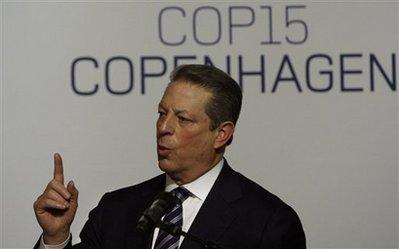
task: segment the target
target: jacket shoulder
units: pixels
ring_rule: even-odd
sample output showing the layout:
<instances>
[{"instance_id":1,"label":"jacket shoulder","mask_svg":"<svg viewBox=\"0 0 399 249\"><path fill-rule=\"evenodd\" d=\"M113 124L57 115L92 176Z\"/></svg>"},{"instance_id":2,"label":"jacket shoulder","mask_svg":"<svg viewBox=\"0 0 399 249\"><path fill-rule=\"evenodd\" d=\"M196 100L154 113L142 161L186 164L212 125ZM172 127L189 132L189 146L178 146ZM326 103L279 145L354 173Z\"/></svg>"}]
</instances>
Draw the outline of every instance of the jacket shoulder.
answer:
<instances>
[{"instance_id":1,"label":"jacket shoulder","mask_svg":"<svg viewBox=\"0 0 399 249\"><path fill-rule=\"evenodd\" d=\"M268 203L268 205L278 208L289 206L277 196L255 182L238 172L235 172L237 178L239 179L241 188L244 196L250 200L256 200L260 202Z\"/></svg>"},{"instance_id":2,"label":"jacket shoulder","mask_svg":"<svg viewBox=\"0 0 399 249\"><path fill-rule=\"evenodd\" d=\"M155 177L138 184L133 185L118 189L104 194L100 201L100 204L113 203L117 203L129 201L130 202L136 199L141 199L142 196L145 196L150 194L157 193L163 189L165 180L165 174L162 174Z\"/></svg>"},{"instance_id":3,"label":"jacket shoulder","mask_svg":"<svg viewBox=\"0 0 399 249\"><path fill-rule=\"evenodd\" d=\"M235 181L239 183L239 188L241 192L243 205L247 207L248 211L252 212L265 217L266 219L270 219L273 216L280 215L284 216L289 217L297 221L299 218L295 210L289 205L277 196L250 179L238 172L234 171L232 173L234 178L236 179Z\"/></svg>"},{"instance_id":4,"label":"jacket shoulder","mask_svg":"<svg viewBox=\"0 0 399 249\"><path fill-rule=\"evenodd\" d=\"M297 249L297 248L306 249L306 240L301 221L295 210L281 199L258 184L237 172L234 172L235 176L239 181L242 194L242 207L245 211L243 216L254 221L254 224L259 224L260 226L258 231L261 235L261 248L271 247Z\"/></svg>"}]
</instances>

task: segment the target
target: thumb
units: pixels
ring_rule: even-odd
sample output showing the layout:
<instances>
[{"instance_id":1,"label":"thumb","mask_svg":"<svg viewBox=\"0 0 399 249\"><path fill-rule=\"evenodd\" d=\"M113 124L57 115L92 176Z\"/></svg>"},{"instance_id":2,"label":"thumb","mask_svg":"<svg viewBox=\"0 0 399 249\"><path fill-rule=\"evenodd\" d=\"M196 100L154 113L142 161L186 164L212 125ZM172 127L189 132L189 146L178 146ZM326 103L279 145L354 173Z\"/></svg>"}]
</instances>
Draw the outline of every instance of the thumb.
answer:
<instances>
[{"instance_id":1,"label":"thumb","mask_svg":"<svg viewBox=\"0 0 399 249\"><path fill-rule=\"evenodd\" d=\"M70 181L69 181L67 185L67 189L68 191L71 195L70 201L73 202L77 203L78 198L78 194L79 194L78 190L75 186L74 182L72 180Z\"/></svg>"}]
</instances>

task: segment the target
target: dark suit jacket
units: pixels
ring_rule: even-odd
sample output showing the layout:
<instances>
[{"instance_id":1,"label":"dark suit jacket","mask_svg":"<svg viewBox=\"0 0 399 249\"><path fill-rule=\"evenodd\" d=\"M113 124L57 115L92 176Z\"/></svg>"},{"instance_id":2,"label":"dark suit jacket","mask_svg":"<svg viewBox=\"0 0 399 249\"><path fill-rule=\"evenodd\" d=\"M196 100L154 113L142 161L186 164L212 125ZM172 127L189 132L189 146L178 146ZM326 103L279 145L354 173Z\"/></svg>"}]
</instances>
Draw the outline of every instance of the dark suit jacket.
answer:
<instances>
[{"instance_id":1,"label":"dark suit jacket","mask_svg":"<svg viewBox=\"0 0 399 249\"><path fill-rule=\"evenodd\" d=\"M214 241L225 249L306 249L305 238L302 226L298 217L294 210L283 202L277 197L242 175L232 170L225 160L225 164L215 183L189 229L189 233L206 240ZM102 248L117 249L150 249L152 234L145 236L138 234L135 229L138 220L143 212L152 202L157 194L163 191L165 186L165 175L163 174L143 183L105 194L96 208L91 211L80 235L82 242L72 247L76 249L98 249ZM202 247L197 243L184 238L180 249L199 249ZM67 248L72 248L70 243Z\"/></svg>"}]
</instances>

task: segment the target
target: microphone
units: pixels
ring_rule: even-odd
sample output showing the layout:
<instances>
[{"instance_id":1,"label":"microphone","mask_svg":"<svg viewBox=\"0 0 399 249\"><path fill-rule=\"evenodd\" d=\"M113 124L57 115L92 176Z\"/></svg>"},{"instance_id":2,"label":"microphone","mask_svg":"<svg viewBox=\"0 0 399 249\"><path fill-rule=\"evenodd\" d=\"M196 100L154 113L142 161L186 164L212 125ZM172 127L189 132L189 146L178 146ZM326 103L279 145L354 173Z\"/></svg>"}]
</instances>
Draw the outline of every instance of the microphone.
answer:
<instances>
[{"instance_id":1,"label":"microphone","mask_svg":"<svg viewBox=\"0 0 399 249\"><path fill-rule=\"evenodd\" d=\"M191 240L197 243L202 247L200 248L209 249L226 249L212 241L207 240L203 240L203 239L188 232L183 231L181 227L176 225L169 222L161 221L160 220L156 226L170 234L174 236L183 236L187 239Z\"/></svg>"},{"instance_id":2,"label":"microphone","mask_svg":"<svg viewBox=\"0 0 399 249\"><path fill-rule=\"evenodd\" d=\"M181 227L171 223L167 222L161 221L161 219L165 214L169 213L178 202L178 198L170 192L160 192L156 197L151 206L144 211L137 224L136 229L139 233L143 234L147 234L151 232L155 227L159 227L161 229L174 236L182 236L198 243L205 249L225 249L212 241L204 240L194 235L187 232L183 231Z\"/></svg>"},{"instance_id":3,"label":"microphone","mask_svg":"<svg viewBox=\"0 0 399 249\"><path fill-rule=\"evenodd\" d=\"M141 217L138 222L136 228L140 233L145 234L151 232L155 227L161 220L161 219L165 214L170 212L176 204L176 200L173 194L169 192L162 192L157 195L154 201L149 208L146 209Z\"/></svg>"}]
</instances>

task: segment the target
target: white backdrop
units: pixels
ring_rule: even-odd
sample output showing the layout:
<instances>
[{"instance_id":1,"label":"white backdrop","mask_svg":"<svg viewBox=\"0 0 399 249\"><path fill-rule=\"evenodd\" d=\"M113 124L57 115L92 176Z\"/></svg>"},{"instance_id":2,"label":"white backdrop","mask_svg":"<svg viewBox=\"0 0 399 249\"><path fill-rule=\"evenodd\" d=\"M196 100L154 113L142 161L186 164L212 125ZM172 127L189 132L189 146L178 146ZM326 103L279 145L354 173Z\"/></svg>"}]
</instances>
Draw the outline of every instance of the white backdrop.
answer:
<instances>
[{"instance_id":1,"label":"white backdrop","mask_svg":"<svg viewBox=\"0 0 399 249\"><path fill-rule=\"evenodd\" d=\"M73 226L75 243L88 214L105 192L141 182L160 173L156 163L155 124L158 102L168 81L167 74L174 68L174 63L204 63L205 56L224 71L230 69L231 76L241 82L244 90L243 108L233 144L225 155L234 168L279 196L296 210L301 218L310 248L398 248L398 96L397 92L398 70L398 1L225 2L123 2L3 1L1 7L2 41L1 138L1 248L31 248L41 233L31 206L52 176L52 153L60 152L64 159L64 169L67 179L73 179L80 191L80 204Z\"/></svg>"}]
</instances>

